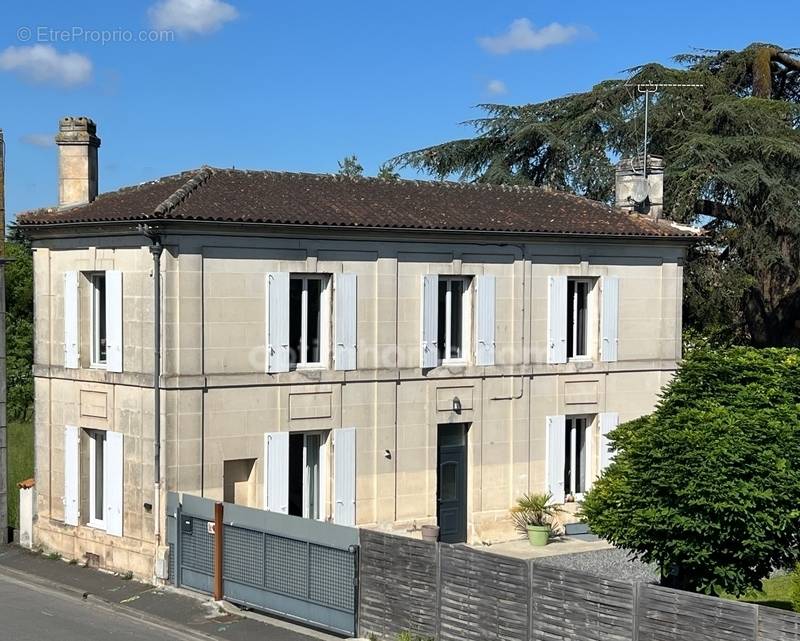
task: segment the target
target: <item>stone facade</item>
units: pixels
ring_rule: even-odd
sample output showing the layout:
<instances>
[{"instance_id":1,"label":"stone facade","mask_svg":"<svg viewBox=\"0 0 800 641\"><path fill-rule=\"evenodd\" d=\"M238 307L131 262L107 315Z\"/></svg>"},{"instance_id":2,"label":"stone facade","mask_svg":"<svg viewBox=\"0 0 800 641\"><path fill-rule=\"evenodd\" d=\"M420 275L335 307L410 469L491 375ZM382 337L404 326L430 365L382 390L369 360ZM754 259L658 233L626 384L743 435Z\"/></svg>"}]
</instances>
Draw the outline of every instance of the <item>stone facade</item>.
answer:
<instances>
[{"instance_id":1,"label":"stone facade","mask_svg":"<svg viewBox=\"0 0 800 641\"><path fill-rule=\"evenodd\" d=\"M222 500L225 462L254 461L248 487L236 491L237 500L261 507L264 503L264 434L269 432L328 431L344 427L356 427L356 525L404 532L437 520L437 425L455 422L468 424L468 539L473 542L502 540L513 536L507 512L521 493L546 490L547 416L617 413L621 422L650 412L681 356L682 244L660 240L530 239L525 242L439 234L435 236L408 232L366 237L341 232L335 235L285 233L163 233L162 491L180 491ZM86 236L37 240L35 252L36 322L35 350L36 410L37 543L73 559L96 553L102 566L151 577L157 548L155 519L153 490L152 261L145 239L137 235ZM326 368L266 374L266 273L357 274L357 368L349 372ZM496 355L494 366L474 366L473 362L424 370L420 366L420 278L426 274L496 277ZM86 524L64 526L64 427L68 425L119 432L125 435L123 537L114 537ZM619 336L617 361L603 363L598 358L548 365L548 277L619 278ZM123 272L123 373L90 367L87 323L81 322L80 368L64 368L64 272L114 270ZM333 480L327 475L323 518L332 517ZM88 287L81 280L81 319L88 318ZM592 429L593 452L599 452L599 433ZM596 453L588 474L600 470Z\"/></svg>"}]
</instances>

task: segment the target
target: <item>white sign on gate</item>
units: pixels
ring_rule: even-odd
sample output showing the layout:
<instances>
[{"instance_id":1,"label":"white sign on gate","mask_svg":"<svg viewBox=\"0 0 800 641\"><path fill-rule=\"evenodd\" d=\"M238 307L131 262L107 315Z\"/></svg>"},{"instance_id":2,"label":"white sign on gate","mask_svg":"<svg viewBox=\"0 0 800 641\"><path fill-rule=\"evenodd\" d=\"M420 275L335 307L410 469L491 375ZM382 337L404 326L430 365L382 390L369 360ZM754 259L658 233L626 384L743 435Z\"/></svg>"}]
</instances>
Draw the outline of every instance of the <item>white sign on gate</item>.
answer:
<instances>
[{"instance_id":1,"label":"white sign on gate","mask_svg":"<svg viewBox=\"0 0 800 641\"><path fill-rule=\"evenodd\" d=\"M215 533L215 523L213 522L207 522L207 531L209 535L214 535Z\"/></svg>"}]
</instances>

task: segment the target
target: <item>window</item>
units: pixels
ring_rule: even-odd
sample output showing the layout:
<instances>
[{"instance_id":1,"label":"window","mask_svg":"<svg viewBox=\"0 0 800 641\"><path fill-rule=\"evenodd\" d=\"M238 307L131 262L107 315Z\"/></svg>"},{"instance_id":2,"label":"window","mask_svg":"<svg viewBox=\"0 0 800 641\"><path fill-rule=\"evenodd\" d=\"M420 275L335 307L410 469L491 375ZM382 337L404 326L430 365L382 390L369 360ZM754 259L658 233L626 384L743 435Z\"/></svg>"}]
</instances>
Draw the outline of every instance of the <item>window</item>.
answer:
<instances>
[{"instance_id":1,"label":"window","mask_svg":"<svg viewBox=\"0 0 800 641\"><path fill-rule=\"evenodd\" d=\"M589 315L590 293L593 287L593 281L589 279L570 278L567 282L567 357L579 359L589 357L591 340Z\"/></svg>"},{"instance_id":2,"label":"window","mask_svg":"<svg viewBox=\"0 0 800 641\"><path fill-rule=\"evenodd\" d=\"M467 302L468 279L461 277L439 277L438 288L438 304L437 317L438 323L437 340L440 362L466 360L466 333L465 326L466 320L469 316Z\"/></svg>"},{"instance_id":3,"label":"window","mask_svg":"<svg viewBox=\"0 0 800 641\"><path fill-rule=\"evenodd\" d=\"M98 430L87 430L89 441L89 508L88 525L105 530L105 507L106 503L105 490L106 456L106 432Z\"/></svg>"},{"instance_id":4,"label":"window","mask_svg":"<svg viewBox=\"0 0 800 641\"><path fill-rule=\"evenodd\" d=\"M323 313L327 279L323 276L314 275L310 276L294 276L290 277L289 298L289 355L291 367L315 366L321 367L326 356L324 348L325 321Z\"/></svg>"},{"instance_id":5,"label":"window","mask_svg":"<svg viewBox=\"0 0 800 641\"><path fill-rule=\"evenodd\" d=\"M289 499L288 514L318 520L324 517L324 509L322 505L321 466L323 458L323 435L319 433L292 433L289 438Z\"/></svg>"},{"instance_id":6,"label":"window","mask_svg":"<svg viewBox=\"0 0 800 641\"><path fill-rule=\"evenodd\" d=\"M588 489L589 471L590 462L587 456L587 439L591 438L589 427L591 423L588 417L567 417L565 425L564 490L566 495L571 495L577 499Z\"/></svg>"},{"instance_id":7,"label":"window","mask_svg":"<svg viewBox=\"0 0 800 641\"><path fill-rule=\"evenodd\" d=\"M92 311L91 319L92 317L91 333L92 341L91 352L92 366L105 366L107 362L107 334L106 311L106 277L105 273L98 273L90 276L92 288L92 297L91 301Z\"/></svg>"}]
</instances>

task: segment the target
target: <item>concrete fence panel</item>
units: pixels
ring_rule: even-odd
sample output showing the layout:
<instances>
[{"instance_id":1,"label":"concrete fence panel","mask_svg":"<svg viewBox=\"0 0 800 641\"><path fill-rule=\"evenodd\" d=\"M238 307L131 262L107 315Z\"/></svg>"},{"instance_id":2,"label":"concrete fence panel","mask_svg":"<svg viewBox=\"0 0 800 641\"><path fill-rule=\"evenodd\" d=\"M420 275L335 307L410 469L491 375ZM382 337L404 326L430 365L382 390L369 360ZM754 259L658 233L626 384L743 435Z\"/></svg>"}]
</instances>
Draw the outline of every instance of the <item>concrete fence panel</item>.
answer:
<instances>
[{"instance_id":1,"label":"concrete fence panel","mask_svg":"<svg viewBox=\"0 0 800 641\"><path fill-rule=\"evenodd\" d=\"M443 641L524 641L528 640L530 577L529 569L526 561L478 551L464 546L442 545L440 549L440 581L439 638Z\"/></svg>"},{"instance_id":2,"label":"concrete fence panel","mask_svg":"<svg viewBox=\"0 0 800 641\"><path fill-rule=\"evenodd\" d=\"M531 640L538 641L628 641L632 639L635 621L635 585L629 582L609 580L568 570L554 568L532 562L531 601Z\"/></svg>"},{"instance_id":3,"label":"concrete fence panel","mask_svg":"<svg viewBox=\"0 0 800 641\"><path fill-rule=\"evenodd\" d=\"M758 609L755 605L685 592L659 586L643 584L640 589L639 608L639 632L638 641L671 641L676 638L685 641L757 641Z\"/></svg>"},{"instance_id":4,"label":"concrete fence panel","mask_svg":"<svg viewBox=\"0 0 800 641\"><path fill-rule=\"evenodd\" d=\"M372 634L382 637L394 639L400 632L407 631L425 638L434 638L437 633L437 597L438 546L434 544L368 530L361 530L359 631L362 638Z\"/></svg>"}]
</instances>

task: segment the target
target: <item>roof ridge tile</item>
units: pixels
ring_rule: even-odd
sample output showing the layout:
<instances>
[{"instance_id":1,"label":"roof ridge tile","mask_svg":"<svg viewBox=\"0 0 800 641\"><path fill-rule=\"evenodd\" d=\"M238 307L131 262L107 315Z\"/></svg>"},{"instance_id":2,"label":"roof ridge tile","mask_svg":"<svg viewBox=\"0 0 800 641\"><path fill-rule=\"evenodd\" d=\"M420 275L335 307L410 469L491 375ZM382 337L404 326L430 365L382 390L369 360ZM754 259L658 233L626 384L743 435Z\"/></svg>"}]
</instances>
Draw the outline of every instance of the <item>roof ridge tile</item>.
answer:
<instances>
[{"instance_id":1,"label":"roof ridge tile","mask_svg":"<svg viewBox=\"0 0 800 641\"><path fill-rule=\"evenodd\" d=\"M214 174L215 170L209 166L205 165L195 172L193 176L167 198L154 208L153 215L156 217L161 217L173 211L178 207L195 191L201 186Z\"/></svg>"}]
</instances>

